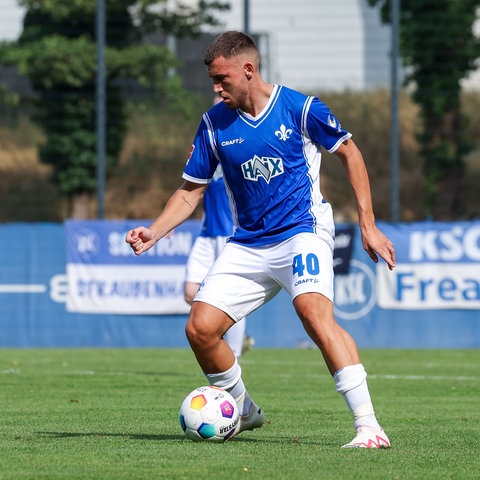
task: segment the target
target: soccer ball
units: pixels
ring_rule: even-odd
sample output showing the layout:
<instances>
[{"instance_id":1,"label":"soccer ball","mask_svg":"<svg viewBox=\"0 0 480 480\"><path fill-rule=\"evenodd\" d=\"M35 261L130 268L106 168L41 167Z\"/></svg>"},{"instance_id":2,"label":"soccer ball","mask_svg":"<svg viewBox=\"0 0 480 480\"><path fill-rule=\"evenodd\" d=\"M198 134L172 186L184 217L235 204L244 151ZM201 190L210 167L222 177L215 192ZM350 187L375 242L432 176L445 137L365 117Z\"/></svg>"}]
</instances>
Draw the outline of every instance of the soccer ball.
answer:
<instances>
[{"instance_id":1,"label":"soccer ball","mask_svg":"<svg viewBox=\"0 0 480 480\"><path fill-rule=\"evenodd\" d=\"M237 404L233 397L227 392L221 388L210 386L204 386L195 389L186 396L180 408L179 417L181 427L187 437L194 441L223 442L227 440L235 433L239 420L239 413Z\"/></svg>"}]
</instances>

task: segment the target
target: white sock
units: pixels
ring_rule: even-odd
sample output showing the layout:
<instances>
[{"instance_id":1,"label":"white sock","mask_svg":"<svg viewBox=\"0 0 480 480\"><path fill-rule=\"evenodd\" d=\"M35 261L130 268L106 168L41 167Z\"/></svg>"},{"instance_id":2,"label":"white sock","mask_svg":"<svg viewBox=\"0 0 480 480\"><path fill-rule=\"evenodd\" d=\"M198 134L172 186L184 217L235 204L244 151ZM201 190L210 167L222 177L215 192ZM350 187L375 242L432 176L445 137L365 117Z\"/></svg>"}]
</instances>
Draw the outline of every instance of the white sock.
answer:
<instances>
[{"instance_id":1,"label":"white sock","mask_svg":"<svg viewBox=\"0 0 480 480\"><path fill-rule=\"evenodd\" d=\"M224 372L212 374L205 374L206 377L210 385L222 388L232 395L236 401L239 409L240 415L247 415L253 402L249 394L248 393L241 377L241 368L236 358L233 366L228 370Z\"/></svg>"},{"instance_id":2,"label":"white sock","mask_svg":"<svg viewBox=\"0 0 480 480\"><path fill-rule=\"evenodd\" d=\"M360 426L365 426L373 428L381 428L376 418L371 399L366 379L367 375L362 364L358 364L345 367L335 373L333 378L336 384L336 390L343 395L347 405L352 413L354 420L354 425L356 429Z\"/></svg>"}]
</instances>

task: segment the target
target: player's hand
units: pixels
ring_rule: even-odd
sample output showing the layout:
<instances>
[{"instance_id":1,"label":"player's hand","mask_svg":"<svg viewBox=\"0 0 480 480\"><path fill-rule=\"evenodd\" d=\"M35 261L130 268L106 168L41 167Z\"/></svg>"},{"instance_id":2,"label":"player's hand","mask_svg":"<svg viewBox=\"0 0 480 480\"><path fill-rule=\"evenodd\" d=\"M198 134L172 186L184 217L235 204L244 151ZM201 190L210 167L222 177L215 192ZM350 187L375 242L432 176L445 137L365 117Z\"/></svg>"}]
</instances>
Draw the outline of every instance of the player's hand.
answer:
<instances>
[{"instance_id":1,"label":"player's hand","mask_svg":"<svg viewBox=\"0 0 480 480\"><path fill-rule=\"evenodd\" d=\"M376 227L367 233L362 231L362 241L364 249L375 263L378 263L378 255L386 262L390 270L393 270L396 264L395 252L393 243Z\"/></svg>"},{"instance_id":2,"label":"player's hand","mask_svg":"<svg viewBox=\"0 0 480 480\"><path fill-rule=\"evenodd\" d=\"M156 237L153 231L143 226L140 226L135 229L129 231L126 236L126 243L128 243L136 255L140 255L141 254L153 246L156 242Z\"/></svg>"}]
</instances>

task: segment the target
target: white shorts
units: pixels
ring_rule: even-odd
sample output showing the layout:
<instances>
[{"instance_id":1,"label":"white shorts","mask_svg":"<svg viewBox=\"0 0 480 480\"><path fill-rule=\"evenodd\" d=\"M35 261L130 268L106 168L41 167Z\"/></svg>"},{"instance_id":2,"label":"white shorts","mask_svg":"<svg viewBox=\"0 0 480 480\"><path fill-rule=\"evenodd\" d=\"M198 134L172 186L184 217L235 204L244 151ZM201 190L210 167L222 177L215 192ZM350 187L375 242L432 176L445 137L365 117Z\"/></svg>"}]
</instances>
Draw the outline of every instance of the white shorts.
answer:
<instances>
[{"instance_id":1,"label":"white shorts","mask_svg":"<svg viewBox=\"0 0 480 480\"><path fill-rule=\"evenodd\" d=\"M228 237L224 237L220 236L216 237L206 237L198 236L196 239L188 257L186 267L185 282L200 284L203 281L209 270L225 246L226 241Z\"/></svg>"},{"instance_id":2,"label":"white shorts","mask_svg":"<svg viewBox=\"0 0 480 480\"><path fill-rule=\"evenodd\" d=\"M227 313L235 322L243 318L271 299L283 288L287 291L293 300L299 294L313 292L320 293L333 301L333 239L324 239L312 233L302 233L280 243L261 247L250 247L228 242L196 293L195 301L201 301L212 305Z\"/></svg>"}]
</instances>

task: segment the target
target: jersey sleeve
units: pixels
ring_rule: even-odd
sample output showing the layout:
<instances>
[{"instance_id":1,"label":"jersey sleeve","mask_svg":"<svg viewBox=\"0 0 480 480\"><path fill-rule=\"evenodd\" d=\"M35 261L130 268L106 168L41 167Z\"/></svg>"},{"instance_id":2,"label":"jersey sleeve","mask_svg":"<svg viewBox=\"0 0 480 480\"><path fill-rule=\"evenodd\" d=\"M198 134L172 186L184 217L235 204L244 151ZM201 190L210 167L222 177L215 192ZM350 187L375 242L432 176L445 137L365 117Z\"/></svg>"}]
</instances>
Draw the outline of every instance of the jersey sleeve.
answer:
<instances>
[{"instance_id":1,"label":"jersey sleeve","mask_svg":"<svg viewBox=\"0 0 480 480\"><path fill-rule=\"evenodd\" d=\"M214 131L207 113L203 117L196 134L190 152L182 177L186 180L196 183L200 183L204 184L209 183L219 163L216 153Z\"/></svg>"},{"instance_id":2,"label":"jersey sleeve","mask_svg":"<svg viewBox=\"0 0 480 480\"><path fill-rule=\"evenodd\" d=\"M333 153L345 140L351 138L351 134L342 128L340 123L325 104L315 97L312 101L309 108L306 119L306 128L311 140L323 146L329 153Z\"/></svg>"}]
</instances>

